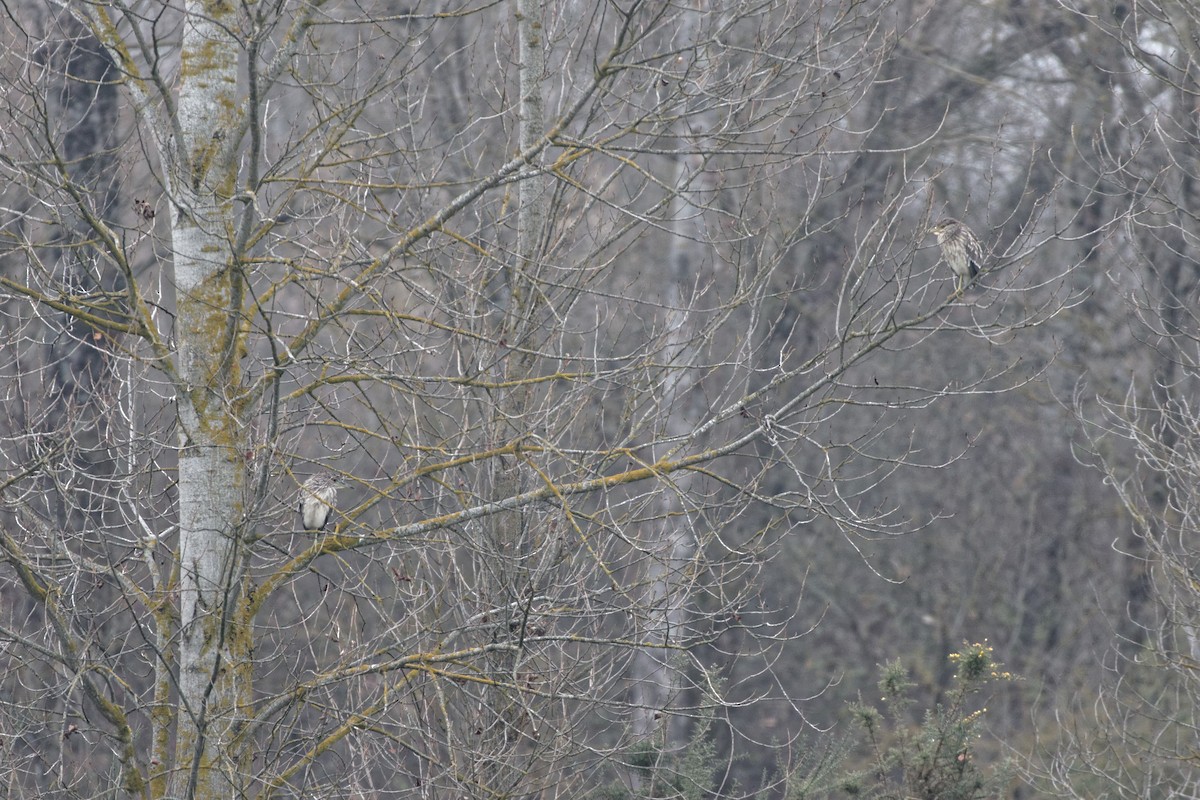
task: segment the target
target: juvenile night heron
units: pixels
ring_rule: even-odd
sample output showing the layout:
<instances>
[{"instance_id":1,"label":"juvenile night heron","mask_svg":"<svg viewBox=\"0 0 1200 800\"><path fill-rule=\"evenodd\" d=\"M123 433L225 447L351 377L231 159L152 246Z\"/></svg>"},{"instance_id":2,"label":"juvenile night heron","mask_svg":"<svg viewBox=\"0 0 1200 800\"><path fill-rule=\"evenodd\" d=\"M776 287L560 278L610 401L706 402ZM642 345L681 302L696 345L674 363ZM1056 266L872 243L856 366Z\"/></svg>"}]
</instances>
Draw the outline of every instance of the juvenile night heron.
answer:
<instances>
[{"instance_id":1,"label":"juvenile night heron","mask_svg":"<svg viewBox=\"0 0 1200 800\"><path fill-rule=\"evenodd\" d=\"M961 291L966 282L977 276L980 271L983 255L983 249L979 240L966 224L952 218L944 218L931 228L940 246L942 258L956 275L956 290Z\"/></svg>"},{"instance_id":2,"label":"juvenile night heron","mask_svg":"<svg viewBox=\"0 0 1200 800\"><path fill-rule=\"evenodd\" d=\"M323 530L331 517L336 500L337 487L344 482L340 475L322 472L313 475L302 484L300 493L299 506L303 526L306 530L313 531Z\"/></svg>"}]
</instances>

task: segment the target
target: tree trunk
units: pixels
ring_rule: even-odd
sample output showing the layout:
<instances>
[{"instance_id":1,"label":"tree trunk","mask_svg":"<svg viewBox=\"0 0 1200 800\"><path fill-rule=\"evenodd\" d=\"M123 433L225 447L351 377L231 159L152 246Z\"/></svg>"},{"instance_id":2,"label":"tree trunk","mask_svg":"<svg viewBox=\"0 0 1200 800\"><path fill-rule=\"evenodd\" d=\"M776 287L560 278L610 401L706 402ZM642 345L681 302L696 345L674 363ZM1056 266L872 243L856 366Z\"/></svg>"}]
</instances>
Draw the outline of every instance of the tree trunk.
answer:
<instances>
[{"instance_id":1,"label":"tree trunk","mask_svg":"<svg viewBox=\"0 0 1200 800\"><path fill-rule=\"evenodd\" d=\"M176 771L170 783L172 797L225 798L239 795L247 773L241 755L230 746L236 708L250 693L247 631L238 629L236 612L242 593L239 578L244 469L241 460L241 430L234 403L238 377L235 357L240 273L231 246L233 188L236 176L226 152L224 131L232 130L242 102L237 93L239 51L228 30L236 26L234 5L189 2L186 11L178 108L179 138L168 138L171 149L164 153L172 198L172 236L177 297L180 560L179 718L176 736Z\"/></svg>"},{"instance_id":2,"label":"tree trunk","mask_svg":"<svg viewBox=\"0 0 1200 800\"><path fill-rule=\"evenodd\" d=\"M494 638L507 646L488 655L492 684L488 690L480 780L483 790L504 798L518 786L528 789L537 783L530 751L530 716L519 688L526 624L536 590L530 566L547 537L536 535L527 510L503 511L486 524L495 557L490 566L492 581L488 595L494 612ZM519 440L537 427L534 398L529 378L537 367L533 354L542 333L537 324L538 301L534 281L539 272L548 215L548 180L541 170L540 153L517 184L516 249L503 265L505 303L498 336L495 378L508 386L498 392L489 427L496 444ZM519 43L519 90L518 149L523 153L534 147L544 134L545 105L542 84L545 68L542 0L518 0L515 11ZM528 489L524 463L519 459L495 459L488 473L494 500L514 496Z\"/></svg>"},{"instance_id":3,"label":"tree trunk","mask_svg":"<svg viewBox=\"0 0 1200 800\"><path fill-rule=\"evenodd\" d=\"M674 124L676 151L669 219L671 238L661 296L666 315L662 360L666 367L660 400L664 413L664 438L678 447L696 428L703 412L693 391L698 381L700 325L695 309L697 296L708 282L711 259L705 233L706 158L697 142L710 122L707 113L684 107ZM697 478L692 472L679 473L658 495L658 528L653 534L653 556L648 563L648 619L641 639L656 646L638 651L633 668L635 695L634 735L641 740L649 739L667 751L685 735L683 719L664 712L670 707L681 687L680 667L674 646L680 644L687 588L681 580L686 564L696 553L697 539L690 514L682 501L693 494ZM693 49L689 73L690 97L705 97L702 86L708 76L703 49ZM694 48L701 9L684 15L687 23L678 34L681 48Z\"/></svg>"}]
</instances>

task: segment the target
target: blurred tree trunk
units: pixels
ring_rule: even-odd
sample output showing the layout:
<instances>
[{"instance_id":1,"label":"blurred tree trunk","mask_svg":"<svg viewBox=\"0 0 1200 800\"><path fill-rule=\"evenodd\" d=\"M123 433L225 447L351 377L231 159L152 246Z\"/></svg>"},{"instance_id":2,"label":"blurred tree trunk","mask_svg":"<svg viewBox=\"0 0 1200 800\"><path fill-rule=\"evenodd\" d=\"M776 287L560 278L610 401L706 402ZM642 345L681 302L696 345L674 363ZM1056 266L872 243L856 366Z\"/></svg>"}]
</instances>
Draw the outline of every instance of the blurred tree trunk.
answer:
<instances>
[{"instance_id":1,"label":"blurred tree trunk","mask_svg":"<svg viewBox=\"0 0 1200 800\"><path fill-rule=\"evenodd\" d=\"M59 23L67 28L68 39L50 50L49 59L55 72L64 76L55 107L49 113L61 122L63 132L61 150L65 162L76 166L77 177L97 200L96 211L102 215L110 213L117 198L111 172L116 168L112 141L119 124L118 79L111 60L100 42L74 19L67 16ZM69 406L99 402L97 395L105 378L106 356L103 337L94 337L95 328L65 313L63 326L67 332L55 341L49 359L56 364L56 400L60 406L58 414L46 424L49 431L60 430L68 424ZM65 281L76 287L82 295L97 291L120 292L125 288L119 275L102 273L82 254L70 248L62 248L54 255ZM86 222L78 217L71 220L77 234L86 230Z\"/></svg>"},{"instance_id":2,"label":"blurred tree trunk","mask_svg":"<svg viewBox=\"0 0 1200 800\"><path fill-rule=\"evenodd\" d=\"M689 61L683 68L683 93L667 139L673 146L673 177L668 213L666 264L658 278L663 317L663 381L656 391L663 411L662 436L669 446L655 457L669 457L696 443L692 438L705 409L697 398L701 359L699 330L703 320L697 306L712 285L716 254L707 229L713 177L708 173L708 156L713 151L706 132L713 122L712 115L703 111L713 67L697 40L700 21L713 13L706 1L687 8L675 36L676 45ZM686 640L686 596L691 586L687 566L698 546L693 510L687 506L701 478L688 470L676 476L658 495L656 520L645 534L650 550L646 571L647 592L643 639L650 646L638 652L631 675L638 712L634 720L634 735L664 752L683 742L686 719L668 712L682 688L683 659L678 647Z\"/></svg>"},{"instance_id":3,"label":"blurred tree trunk","mask_svg":"<svg viewBox=\"0 0 1200 800\"><path fill-rule=\"evenodd\" d=\"M512 7L518 42L517 84L519 93L517 112L517 151L527 157L515 189L516 245L501 263L499 321L494 333L495 353L491 377L497 387L489 428L495 445L516 445L515 455L493 460L489 466L491 495L496 501L529 490L520 445L524 440L541 438L541 412L536 406L532 382L545 332L538 319L541 300L539 292L550 202L548 180L543 171L544 156L538 144L545 137L545 67L544 12L541 0L517 0ZM521 696L522 672L527 656L525 639L531 636L530 621L541 589L536 565L547 558L556 538L535 523L536 514L523 509L501 512L483 523L492 556L486 560L486 594L492 642L500 647L488 654L490 681L478 725L483 729L477 790L500 797L537 786L542 779L538 766L530 700Z\"/></svg>"}]
</instances>

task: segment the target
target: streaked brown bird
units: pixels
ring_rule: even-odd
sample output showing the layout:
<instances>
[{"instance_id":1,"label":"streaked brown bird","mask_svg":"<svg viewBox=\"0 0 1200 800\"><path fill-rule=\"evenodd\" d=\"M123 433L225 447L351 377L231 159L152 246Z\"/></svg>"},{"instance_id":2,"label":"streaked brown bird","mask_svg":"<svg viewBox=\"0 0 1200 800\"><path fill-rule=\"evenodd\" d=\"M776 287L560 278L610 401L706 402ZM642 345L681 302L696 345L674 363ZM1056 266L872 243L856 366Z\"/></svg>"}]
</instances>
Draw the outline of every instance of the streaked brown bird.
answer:
<instances>
[{"instance_id":1,"label":"streaked brown bird","mask_svg":"<svg viewBox=\"0 0 1200 800\"><path fill-rule=\"evenodd\" d=\"M983 249L979 240L966 224L952 218L944 218L932 227L931 231L936 237L941 249L942 258L956 275L956 291L961 291L966 283L978 275L982 266Z\"/></svg>"},{"instance_id":2,"label":"streaked brown bird","mask_svg":"<svg viewBox=\"0 0 1200 800\"><path fill-rule=\"evenodd\" d=\"M331 516L336 502L337 487L343 483L341 476L323 472L310 476L301 486L299 506L303 527L310 531L324 530Z\"/></svg>"}]
</instances>

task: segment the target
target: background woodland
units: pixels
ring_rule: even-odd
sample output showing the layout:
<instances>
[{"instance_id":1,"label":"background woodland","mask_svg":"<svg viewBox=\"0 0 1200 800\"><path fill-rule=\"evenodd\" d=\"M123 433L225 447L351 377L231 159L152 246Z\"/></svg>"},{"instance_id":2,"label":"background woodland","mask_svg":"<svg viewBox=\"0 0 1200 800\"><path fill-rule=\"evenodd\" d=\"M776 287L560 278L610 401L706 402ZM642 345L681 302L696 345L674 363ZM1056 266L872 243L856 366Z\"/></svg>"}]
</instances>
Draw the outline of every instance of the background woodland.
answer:
<instances>
[{"instance_id":1,"label":"background woodland","mask_svg":"<svg viewBox=\"0 0 1200 800\"><path fill-rule=\"evenodd\" d=\"M1196 393L1200 362L1200 12L1190 2L845 0L382 2L197 0L49 3L3 4L0 105L0 781L11 798L1200 797L1200 415ZM986 272L960 295L927 230L946 214L969 223L987 249ZM327 530L302 531L296 511L301 481L322 470L344 478Z\"/></svg>"}]
</instances>

